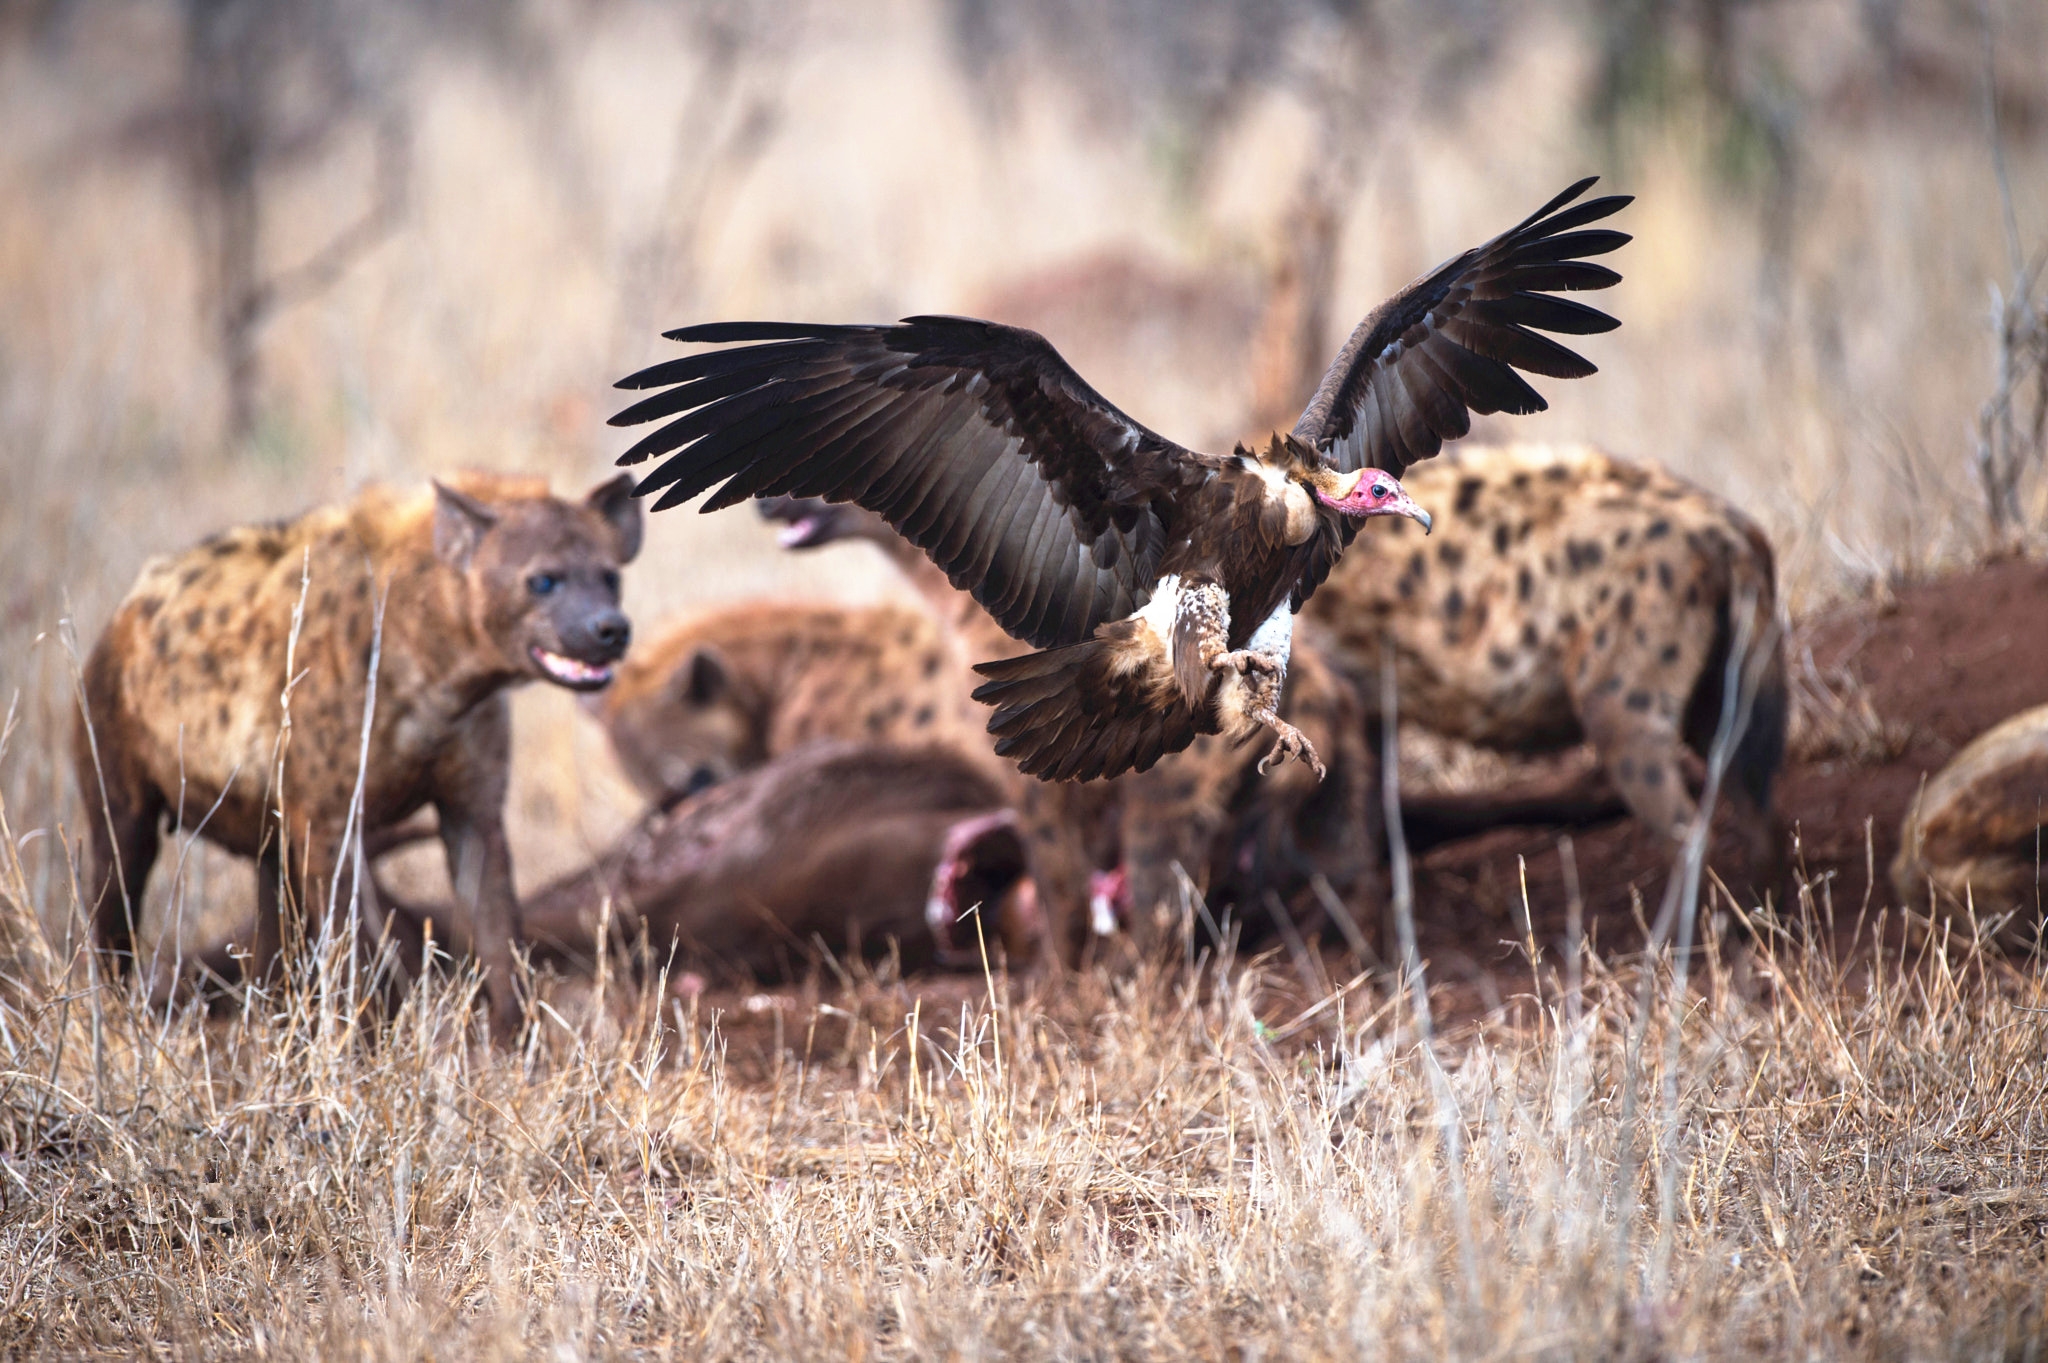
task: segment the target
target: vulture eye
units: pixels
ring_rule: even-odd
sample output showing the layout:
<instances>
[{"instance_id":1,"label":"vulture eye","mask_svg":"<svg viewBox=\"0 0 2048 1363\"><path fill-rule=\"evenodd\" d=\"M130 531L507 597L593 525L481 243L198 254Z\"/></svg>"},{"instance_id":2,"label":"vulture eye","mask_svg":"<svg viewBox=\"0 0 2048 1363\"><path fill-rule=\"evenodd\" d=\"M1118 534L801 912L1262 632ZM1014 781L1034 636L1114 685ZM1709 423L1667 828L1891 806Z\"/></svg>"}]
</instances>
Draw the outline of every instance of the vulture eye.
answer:
<instances>
[{"instance_id":1,"label":"vulture eye","mask_svg":"<svg viewBox=\"0 0 2048 1363\"><path fill-rule=\"evenodd\" d=\"M1370 489L1370 494L1376 498L1382 498L1388 495L1388 490L1385 484L1376 482Z\"/></svg>"},{"instance_id":2,"label":"vulture eye","mask_svg":"<svg viewBox=\"0 0 2048 1363\"><path fill-rule=\"evenodd\" d=\"M547 596L554 592L559 584L559 580L555 575L543 572L530 575L526 582L531 593L536 596Z\"/></svg>"}]
</instances>

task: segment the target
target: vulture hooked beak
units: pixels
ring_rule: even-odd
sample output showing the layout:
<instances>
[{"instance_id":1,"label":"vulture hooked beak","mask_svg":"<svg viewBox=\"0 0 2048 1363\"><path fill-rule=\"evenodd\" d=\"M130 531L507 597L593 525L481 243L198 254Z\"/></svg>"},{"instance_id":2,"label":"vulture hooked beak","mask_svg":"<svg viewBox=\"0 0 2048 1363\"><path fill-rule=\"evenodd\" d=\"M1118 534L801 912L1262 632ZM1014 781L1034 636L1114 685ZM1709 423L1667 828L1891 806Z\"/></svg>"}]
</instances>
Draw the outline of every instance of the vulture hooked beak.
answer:
<instances>
[{"instance_id":1,"label":"vulture hooked beak","mask_svg":"<svg viewBox=\"0 0 2048 1363\"><path fill-rule=\"evenodd\" d=\"M1432 516L1412 500L1396 478L1380 470L1368 468L1337 476L1333 484L1334 495L1316 487L1315 496L1326 505L1347 515L1360 518L1388 515L1405 515L1421 524L1426 535L1432 528Z\"/></svg>"}]
</instances>

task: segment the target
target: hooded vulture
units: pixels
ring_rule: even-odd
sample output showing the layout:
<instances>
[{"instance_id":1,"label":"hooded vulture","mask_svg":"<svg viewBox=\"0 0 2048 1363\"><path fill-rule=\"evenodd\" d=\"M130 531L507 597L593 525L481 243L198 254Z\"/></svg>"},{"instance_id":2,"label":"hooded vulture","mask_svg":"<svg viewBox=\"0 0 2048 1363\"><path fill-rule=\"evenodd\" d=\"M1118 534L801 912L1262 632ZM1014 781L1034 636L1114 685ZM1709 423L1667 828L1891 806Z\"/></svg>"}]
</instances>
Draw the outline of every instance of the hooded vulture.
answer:
<instances>
[{"instance_id":1,"label":"hooded vulture","mask_svg":"<svg viewBox=\"0 0 2048 1363\"><path fill-rule=\"evenodd\" d=\"M1039 334L985 320L917 315L891 326L729 321L665 332L671 340L719 346L641 369L617 386L657 392L610 418L617 427L662 422L618 459L624 466L667 455L635 488L664 510L716 489L701 509L710 513L754 497L795 496L855 503L882 516L1015 636L1042 651L979 666L997 752L1045 780L1088 780L1146 768L1204 733L1277 736L1268 760L1287 754L1323 769L1308 741L1275 713L1297 612L1369 516L1400 515L1431 524L1397 481L1406 468L1468 432L1470 413L1533 413L1547 405L1518 371L1565 379L1593 374L1596 366L1539 332L1594 334L1615 328L1614 317L1554 294L1610 287L1620 275L1585 258L1617 250L1628 235L1585 226L1613 215L1630 197L1582 198L1588 177L1503 234L1436 267L1371 313L1348 338L1292 431L1225 456L1192 451L1145 428L1098 395Z\"/></svg>"}]
</instances>

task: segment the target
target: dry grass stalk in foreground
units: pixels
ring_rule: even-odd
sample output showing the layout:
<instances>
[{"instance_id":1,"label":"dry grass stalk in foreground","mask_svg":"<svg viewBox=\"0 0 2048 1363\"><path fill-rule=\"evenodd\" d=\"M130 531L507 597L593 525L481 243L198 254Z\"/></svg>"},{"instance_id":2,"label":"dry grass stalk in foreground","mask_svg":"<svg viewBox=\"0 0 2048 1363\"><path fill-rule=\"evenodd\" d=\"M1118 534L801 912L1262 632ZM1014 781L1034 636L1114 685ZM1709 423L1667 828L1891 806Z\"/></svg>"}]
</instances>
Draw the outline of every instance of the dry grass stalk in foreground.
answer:
<instances>
[{"instance_id":1,"label":"dry grass stalk in foreground","mask_svg":"<svg viewBox=\"0 0 2048 1363\"><path fill-rule=\"evenodd\" d=\"M299 981L225 1022L157 1015L74 966L62 993L0 1005L0 1350L11 1356L104 1352L309 1357L613 1356L673 1347L701 1357L1172 1356L2028 1356L2040 1338L2048 1209L2048 994L2037 971L1960 946L1886 952L1881 914L1849 925L1847 956L1818 948L1833 920L1823 886L1791 922L1759 922L1753 948L1706 947L1670 1049L1669 960L1613 966L1546 953L1528 975L1539 995L1438 1038L1457 1114L1466 1205L1453 1209L1430 1078L1401 1004L1372 979L1308 1009L1257 961L1027 990L999 976L936 1007L884 972L715 1017L611 979L542 1007L520 1052L481 1046L471 985L429 982L376 1041L318 1010L319 980ZM1637 1102L1621 1091L1644 971L1653 980Z\"/></svg>"}]
</instances>

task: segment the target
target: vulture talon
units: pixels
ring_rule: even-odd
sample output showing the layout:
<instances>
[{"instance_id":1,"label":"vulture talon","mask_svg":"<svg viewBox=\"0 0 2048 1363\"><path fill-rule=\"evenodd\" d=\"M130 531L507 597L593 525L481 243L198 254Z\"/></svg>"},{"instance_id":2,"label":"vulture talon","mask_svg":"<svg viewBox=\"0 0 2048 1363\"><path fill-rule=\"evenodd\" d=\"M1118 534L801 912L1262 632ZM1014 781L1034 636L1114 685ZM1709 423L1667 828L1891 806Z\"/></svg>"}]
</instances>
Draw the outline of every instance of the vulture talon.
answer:
<instances>
[{"instance_id":1,"label":"vulture talon","mask_svg":"<svg viewBox=\"0 0 2048 1363\"><path fill-rule=\"evenodd\" d=\"M1292 757L1310 766L1320 783L1328 774L1312 743L1301 730L1270 713L1252 716L1274 730L1276 737L1274 745L1265 757L1260 760L1256 771L1263 776L1272 764Z\"/></svg>"},{"instance_id":2,"label":"vulture talon","mask_svg":"<svg viewBox=\"0 0 2048 1363\"><path fill-rule=\"evenodd\" d=\"M1265 653L1246 649L1223 653L1211 664L1215 670L1233 670L1242 675L1279 676L1283 667L1279 660Z\"/></svg>"}]
</instances>

